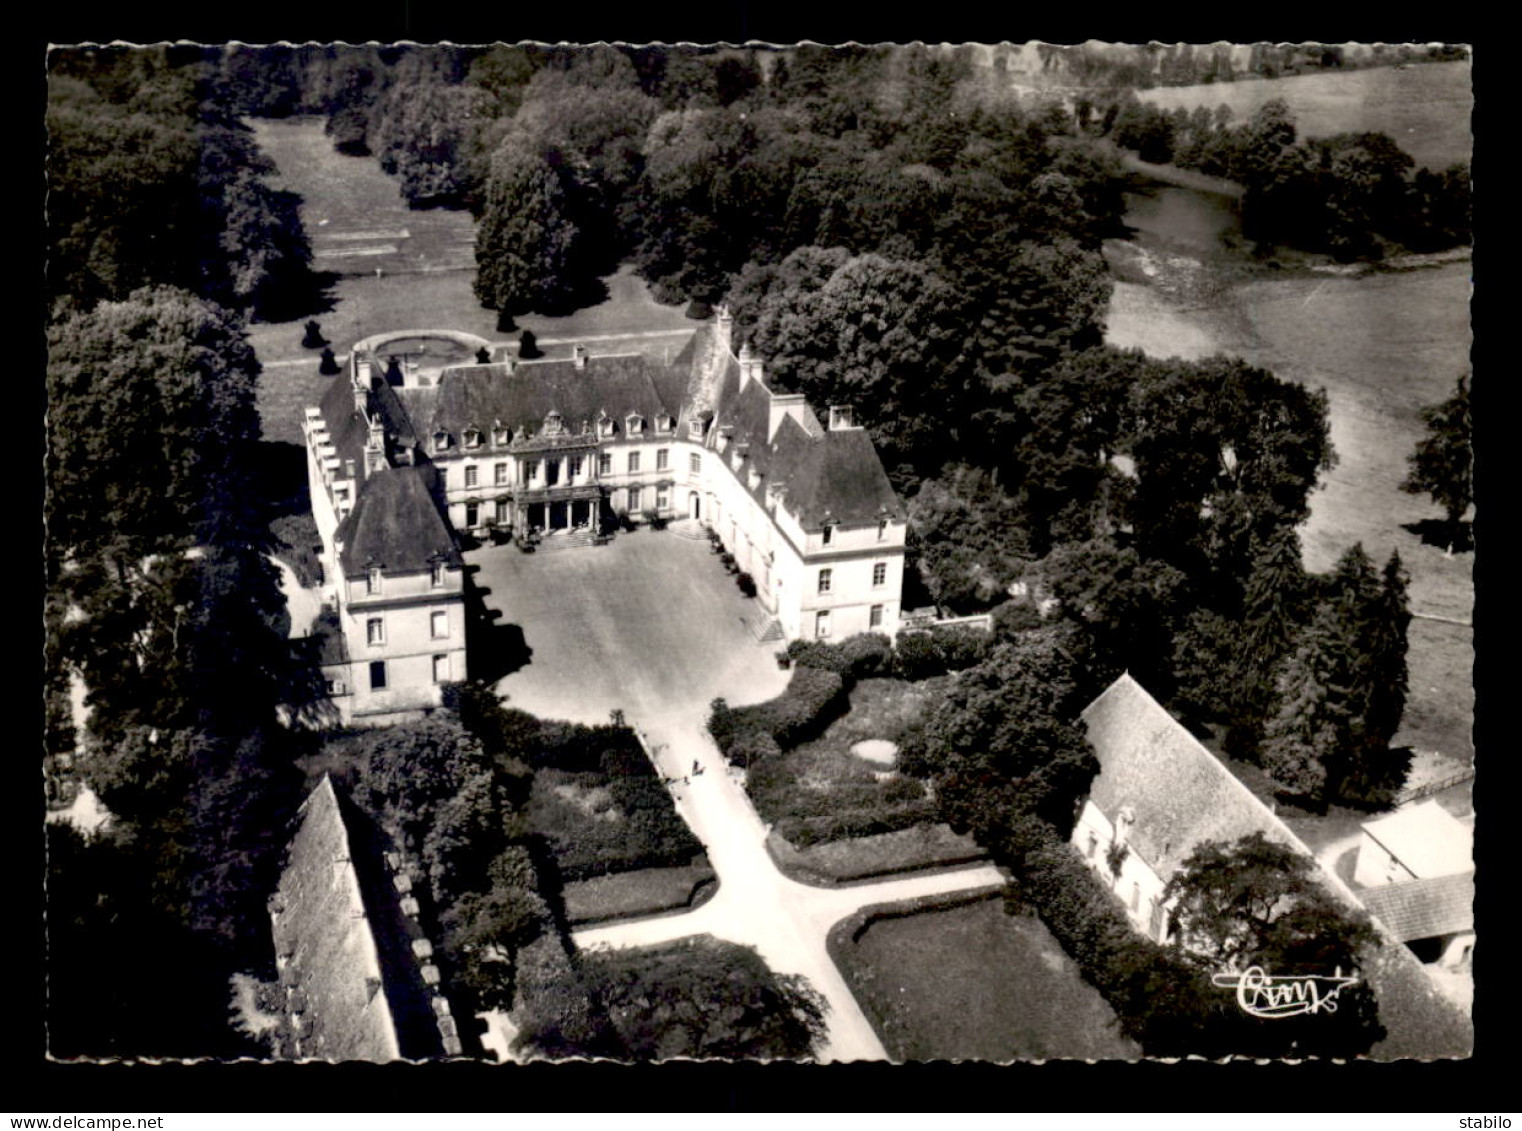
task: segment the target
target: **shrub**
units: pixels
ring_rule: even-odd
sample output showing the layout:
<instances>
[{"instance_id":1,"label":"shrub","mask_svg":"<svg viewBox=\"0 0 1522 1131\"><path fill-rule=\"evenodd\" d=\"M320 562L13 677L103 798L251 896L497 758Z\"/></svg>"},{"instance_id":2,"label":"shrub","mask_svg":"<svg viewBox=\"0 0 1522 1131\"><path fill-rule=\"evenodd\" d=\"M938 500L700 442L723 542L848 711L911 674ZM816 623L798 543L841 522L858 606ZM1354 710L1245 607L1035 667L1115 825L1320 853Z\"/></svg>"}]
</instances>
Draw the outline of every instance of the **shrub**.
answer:
<instances>
[{"instance_id":1,"label":"shrub","mask_svg":"<svg viewBox=\"0 0 1522 1131\"><path fill-rule=\"evenodd\" d=\"M837 673L806 667L796 667L784 693L771 702L770 732L782 749L790 749L816 736L848 706L848 699L844 681Z\"/></svg>"},{"instance_id":2,"label":"shrub","mask_svg":"<svg viewBox=\"0 0 1522 1131\"><path fill-rule=\"evenodd\" d=\"M956 671L975 666L985 658L991 647L991 635L984 630L963 626L953 626L934 630L931 634L931 639L940 653L941 661L947 670Z\"/></svg>"},{"instance_id":3,"label":"shrub","mask_svg":"<svg viewBox=\"0 0 1522 1131\"><path fill-rule=\"evenodd\" d=\"M304 326L304 335L301 345L308 349L316 349L328 344L326 339L322 336L319 323L315 320L308 320Z\"/></svg>"},{"instance_id":4,"label":"shrub","mask_svg":"<svg viewBox=\"0 0 1522 1131\"><path fill-rule=\"evenodd\" d=\"M735 736L737 724L734 711L730 708L724 698L720 697L711 701L708 723L708 729L716 744L722 750L727 750Z\"/></svg>"},{"instance_id":5,"label":"shrub","mask_svg":"<svg viewBox=\"0 0 1522 1131\"><path fill-rule=\"evenodd\" d=\"M736 577L737 586L745 597L749 598L756 597L757 589L754 579L750 573L741 571Z\"/></svg>"},{"instance_id":6,"label":"shrub","mask_svg":"<svg viewBox=\"0 0 1522 1131\"><path fill-rule=\"evenodd\" d=\"M782 752L777 742L770 734L763 732L749 732L739 736L731 743L726 752L729 760L733 765L750 769L761 763L780 758Z\"/></svg>"},{"instance_id":7,"label":"shrub","mask_svg":"<svg viewBox=\"0 0 1522 1131\"><path fill-rule=\"evenodd\" d=\"M838 650L845 662L845 670L841 673L853 682L890 674L893 660L893 643L887 636L879 633L864 633L847 638L838 645Z\"/></svg>"},{"instance_id":8,"label":"shrub","mask_svg":"<svg viewBox=\"0 0 1522 1131\"><path fill-rule=\"evenodd\" d=\"M916 681L946 674L947 670L940 650L931 634L927 632L900 633L897 641L893 663L893 674L905 680Z\"/></svg>"},{"instance_id":9,"label":"shrub","mask_svg":"<svg viewBox=\"0 0 1522 1131\"><path fill-rule=\"evenodd\" d=\"M523 360L535 359L543 356L542 351L538 348L535 334L530 330L525 329L520 337L519 358Z\"/></svg>"},{"instance_id":10,"label":"shrub","mask_svg":"<svg viewBox=\"0 0 1522 1131\"><path fill-rule=\"evenodd\" d=\"M333 351L330 347L323 347L319 369L319 374L330 376L339 373L340 369Z\"/></svg>"},{"instance_id":11,"label":"shrub","mask_svg":"<svg viewBox=\"0 0 1522 1131\"><path fill-rule=\"evenodd\" d=\"M1023 632L1038 628L1044 623L1038 608L1031 602L1024 600L1010 600L999 605L992 612L994 635L1002 639Z\"/></svg>"},{"instance_id":12,"label":"shrub","mask_svg":"<svg viewBox=\"0 0 1522 1131\"><path fill-rule=\"evenodd\" d=\"M804 849L819 844L849 838L895 833L936 819L935 804L927 799L893 808L880 805L815 816L784 818L776 823L776 831L796 848Z\"/></svg>"},{"instance_id":13,"label":"shrub","mask_svg":"<svg viewBox=\"0 0 1522 1131\"><path fill-rule=\"evenodd\" d=\"M655 507L645 508L642 512L642 516L644 520L652 529L661 530L665 528L666 524L666 520Z\"/></svg>"}]
</instances>

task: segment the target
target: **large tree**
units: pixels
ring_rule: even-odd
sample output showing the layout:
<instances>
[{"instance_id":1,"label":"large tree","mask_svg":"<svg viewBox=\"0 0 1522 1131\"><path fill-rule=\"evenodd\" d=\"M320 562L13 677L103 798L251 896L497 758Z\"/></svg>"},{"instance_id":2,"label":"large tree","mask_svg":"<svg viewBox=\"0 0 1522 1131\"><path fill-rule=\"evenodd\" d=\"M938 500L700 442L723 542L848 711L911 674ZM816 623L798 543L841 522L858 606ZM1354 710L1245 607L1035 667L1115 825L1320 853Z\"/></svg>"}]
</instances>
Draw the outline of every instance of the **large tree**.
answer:
<instances>
[{"instance_id":1,"label":"large tree","mask_svg":"<svg viewBox=\"0 0 1522 1131\"><path fill-rule=\"evenodd\" d=\"M1472 425L1468 378L1467 374L1458 377L1454 394L1443 402L1425 408L1421 415L1427 432L1408 458L1409 472L1401 486L1406 493L1428 495L1443 509L1448 526L1448 552L1463 544L1463 519L1473 500L1473 468Z\"/></svg>"},{"instance_id":2,"label":"large tree","mask_svg":"<svg viewBox=\"0 0 1522 1131\"><path fill-rule=\"evenodd\" d=\"M476 242L476 294L485 306L509 313L563 313L573 308L587 281L579 272L584 262L583 234L572 216L563 163L559 153L525 154L508 147L494 155L484 191L485 202Z\"/></svg>"}]
</instances>

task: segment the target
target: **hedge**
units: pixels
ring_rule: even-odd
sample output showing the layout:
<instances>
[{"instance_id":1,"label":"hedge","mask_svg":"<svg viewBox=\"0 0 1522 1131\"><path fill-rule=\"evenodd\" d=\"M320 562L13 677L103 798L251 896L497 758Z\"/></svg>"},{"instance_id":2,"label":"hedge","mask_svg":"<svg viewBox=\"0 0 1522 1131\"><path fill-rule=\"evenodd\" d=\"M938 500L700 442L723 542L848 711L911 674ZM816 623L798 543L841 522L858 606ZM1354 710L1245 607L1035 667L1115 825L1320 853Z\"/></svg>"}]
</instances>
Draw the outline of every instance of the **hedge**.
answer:
<instances>
[{"instance_id":1,"label":"hedge","mask_svg":"<svg viewBox=\"0 0 1522 1131\"><path fill-rule=\"evenodd\" d=\"M789 643L786 652L794 667L811 667L835 672L851 682L887 674L892 670L893 643L887 636L876 633L854 635L834 644L815 640L795 640Z\"/></svg>"},{"instance_id":2,"label":"hedge","mask_svg":"<svg viewBox=\"0 0 1522 1131\"><path fill-rule=\"evenodd\" d=\"M758 750L770 752L763 739L770 737L779 751L790 749L817 736L848 707L848 688L843 678L837 673L810 667L794 668L788 687L774 699L752 706L731 709L723 700L715 700L710 712L709 729L717 744L733 764L745 764L743 757L737 757L736 744L744 739L748 745L741 749L755 755Z\"/></svg>"}]
</instances>

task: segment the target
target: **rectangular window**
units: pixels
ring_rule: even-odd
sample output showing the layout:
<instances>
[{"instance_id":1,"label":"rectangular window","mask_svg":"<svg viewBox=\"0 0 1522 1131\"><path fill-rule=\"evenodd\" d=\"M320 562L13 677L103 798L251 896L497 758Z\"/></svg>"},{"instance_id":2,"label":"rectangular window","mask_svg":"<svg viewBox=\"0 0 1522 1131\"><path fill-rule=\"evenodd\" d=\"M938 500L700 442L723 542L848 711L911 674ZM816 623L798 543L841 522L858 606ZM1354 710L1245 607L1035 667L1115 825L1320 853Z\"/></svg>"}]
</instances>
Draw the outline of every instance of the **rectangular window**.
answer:
<instances>
[{"instance_id":1,"label":"rectangular window","mask_svg":"<svg viewBox=\"0 0 1522 1131\"><path fill-rule=\"evenodd\" d=\"M445 683L450 681L450 668L449 657L446 653L433 656L433 677L435 683Z\"/></svg>"},{"instance_id":2,"label":"rectangular window","mask_svg":"<svg viewBox=\"0 0 1522 1131\"><path fill-rule=\"evenodd\" d=\"M508 524L511 520L511 509L509 501L505 500L497 500L495 504L495 521L499 524Z\"/></svg>"},{"instance_id":3,"label":"rectangular window","mask_svg":"<svg viewBox=\"0 0 1522 1131\"><path fill-rule=\"evenodd\" d=\"M692 475L697 475L701 474L701 455L697 453L691 453L689 457L689 470Z\"/></svg>"},{"instance_id":4,"label":"rectangular window","mask_svg":"<svg viewBox=\"0 0 1522 1131\"><path fill-rule=\"evenodd\" d=\"M373 595L382 593L382 570L378 567L370 567L367 572L366 583L366 594Z\"/></svg>"},{"instance_id":5,"label":"rectangular window","mask_svg":"<svg viewBox=\"0 0 1522 1131\"><path fill-rule=\"evenodd\" d=\"M665 510L670 506L669 489L664 487L658 487L656 495L656 507L660 510Z\"/></svg>"},{"instance_id":6,"label":"rectangular window","mask_svg":"<svg viewBox=\"0 0 1522 1131\"><path fill-rule=\"evenodd\" d=\"M887 567L887 562L878 562L873 565L872 583L874 587L881 586L886 583Z\"/></svg>"},{"instance_id":7,"label":"rectangular window","mask_svg":"<svg viewBox=\"0 0 1522 1131\"><path fill-rule=\"evenodd\" d=\"M877 540L880 542L886 540L888 524L886 520L882 520L878 522L877 535Z\"/></svg>"},{"instance_id":8,"label":"rectangular window","mask_svg":"<svg viewBox=\"0 0 1522 1131\"><path fill-rule=\"evenodd\" d=\"M472 488L478 486L478 467L475 465L466 465L464 472L464 480L466 488Z\"/></svg>"},{"instance_id":9,"label":"rectangular window","mask_svg":"<svg viewBox=\"0 0 1522 1131\"><path fill-rule=\"evenodd\" d=\"M479 521L479 505L476 503L467 503L465 509L465 522L467 527L472 528L478 525Z\"/></svg>"},{"instance_id":10,"label":"rectangular window","mask_svg":"<svg viewBox=\"0 0 1522 1131\"><path fill-rule=\"evenodd\" d=\"M431 585L435 588L444 588L446 567L444 562L434 562L431 567Z\"/></svg>"},{"instance_id":11,"label":"rectangular window","mask_svg":"<svg viewBox=\"0 0 1522 1131\"><path fill-rule=\"evenodd\" d=\"M494 465L494 484L498 486L506 485L508 482L508 464L504 462L499 462Z\"/></svg>"},{"instance_id":12,"label":"rectangular window","mask_svg":"<svg viewBox=\"0 0 1522 1131\"><path fill-rule=\"evenodd\" d=\"M539 460L526 460L524 463L524 479L525 483L532 483L538 478L539 468Z\"/></svg>"},{"instance_id":13,"label":"rectangular window","mask_svg":"<svg viewBox=\"0 0 1522 1131\"><path fill-rule=\"evenodd\" d=\"M823 594L831 592L832 586L832 569L824 568L819 571L817 590L818 593Z\"/></svg>"},{"instance_id":14,"label":"rectangular window","mask_svg":"<svg viewBox=\"0 0 1522 1131\"><path fill-rule=\"evenodd\" d=\"M375 661L370 663L369 667L370 685L371 689L376 691L385 689L387 685L387 678L386 663L382 661Z\"/></svg>"},{"instance_id":15,"label":"rectangular window","mask_svg":"<svg viewBox=\"0 0 1522 1131\"><path fill-rule=\"evenodd\" d=\"M435 465L437 468L440 488L447 492L449 488L449 468L445 465Z\"/></svg>"},{"instance_id":16,"label":"rectangular window","mask_svg":"<svg viewBox=\"0 0 1522 1131\"><path fill-rule=\"evenodd\" d=\"M569 475L571 479L580 478L583 472L584 457L580 456L574 456L569 458Z\"/></svg>"},{"instance_id":17,"label":"rectangular window","mask_svg":"<svg viewBox=\"0 0 1522 1131\"><path fill-rule=\"evenodd\" d=\"M830 614L829 610L822 610L816 613L816 637L821 639L830 637Z\"/></svg>"},{"instance_id":18,"label":"rectangular window","mask_svg":"<svg viewBox=\"0 0 1522 1131\"><path fill-rule=\"evenodd\" d=\"M874 605L870 607L869 624L869 628L878 628L882 627L884 620L885 607L882 605Z\"/></svg>"},{"instance_id":19,"label":"rectangular window","mask_svg":"<svg viewBox=\"0 0 1522 1131\"><path fill-rule=\"evenodd\" d=\"M689 420L689 436L693 439L699 439L702 435L702 422L699 420Z\"/></svg>"},{"instance_id":20,"label":"rectangular window","mask_svg":"<svg viewBox=\"0 0 1522 1131\"><path fill-rule=\"evenodd\" d=\"M367 643L371 645L380 645L385 643L384 620L380 617L367 618L366 625L366 635Z\"/></svg>"},{"instance_id":21,"label":"rectangular window","mask_svg":"<svg viewBox=\"0 0 1522 1131\"><path fill-rule=\"evenodd\" d=\"M642 493L640 487L629 487L627 492L628 500L627 507L630 512L636 511L640 508Z\"/></svg>"},{"instance_id":22,"label":"rectangular window","mask_svg":"<svg viewBox=\"0 0 1522 1131\"><path fill-rule=\"evenodd\" d=\"M640 459L641 453L637 451L630 451L627 457L627 472L634 473L640 471Z\"/></svg>"},{"instance_id":23,"label":"rectangular window","mask_svg":"<svg viewBox=\"0 0 1522 1131\"><path fill-rule=\"evenodd\" d=\"M823 545L830 545L832 541L833 531L833 526L826 525L822 531L821 540Z\"/></svg>"},{"instance_id":24,"label":"rectangular window","mask_svg":"<svg viewBox=\"0 0 1522 1131\"><path fill-rule=\"evenodd\" d=\"M669 450L663 448L656 451L656 470L666 470L669 465Z\"/></svg>"},{"instance_id":25,"label":"rectangular window","mask_svg":"<svg viewBox=\"0 0 1522 1131\"><path fill-rule=\"evenodd\" d=\"M430 621L432 638L437 639L447 638L449 634L448 615L446 611L438 610L432 612Z\"/></svg>"},{"instance_id":26,"label":"rectangular window","mask_svg":"<svg viewBox=\"0 0 1522 1131\"><path fill-rule=\"evenodd\" d=\"M611 453L600 453L598 457L598 470L600 474L612 474L612 457Z\"/></svg>"}]
</instances>

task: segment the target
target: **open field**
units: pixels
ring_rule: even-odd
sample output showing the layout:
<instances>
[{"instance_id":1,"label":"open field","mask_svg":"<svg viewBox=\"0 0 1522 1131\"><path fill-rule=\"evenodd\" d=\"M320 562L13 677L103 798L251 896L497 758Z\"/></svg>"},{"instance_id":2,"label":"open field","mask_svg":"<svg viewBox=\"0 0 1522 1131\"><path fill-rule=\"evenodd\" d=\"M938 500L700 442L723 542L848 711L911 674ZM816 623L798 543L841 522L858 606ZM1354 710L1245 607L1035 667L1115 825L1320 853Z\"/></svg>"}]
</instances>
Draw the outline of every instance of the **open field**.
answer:
<instances>
[{"instance_id":1,"label":"open field","mask_svg":"<svg viewBox=\"0 0 1522 1131\"><path fill-rule=\"evenodd\" d=\"M853 940L859 919L846 920L831 936L831 950L891 1057L896 1060L970 1059L1001 1062L1049 1058L1096 1059L1137 1059L1141 1050L1117 1032L1114 1012L1086 981L1037 917L1007 915L996 893L940 909L878 918Z\"/></svg>"},{"instance_id":2,"label":"open field","mask_svg":"<svg viewBox=\"0 0 1522 1131\"><path fill-rule=\"evenodd\" d=\"M1228 83L1148 89L1137 93L1142 100L1165 109L1230 106L1236 122L1244 122L1268 99L1285 99L1303 136L1318 137L1344 132L1378 131L1388 134L1420 164L1437 169L1470 158L1473 143L1468 131L1452 131L1447 127L1455 118L1466 117L1473 102L1470 62L1424 64L1405 68L1383 68L1299 75L1273 79L1244 79Z\"/></svg>"}]
</instances>

